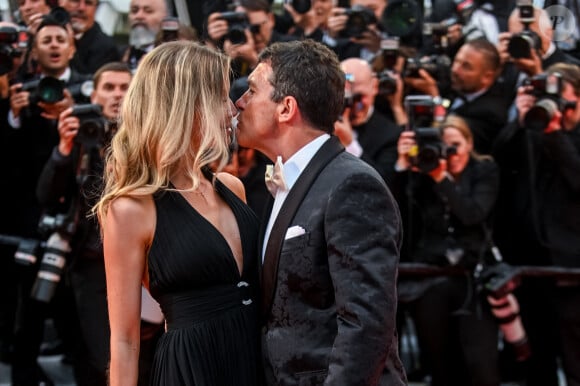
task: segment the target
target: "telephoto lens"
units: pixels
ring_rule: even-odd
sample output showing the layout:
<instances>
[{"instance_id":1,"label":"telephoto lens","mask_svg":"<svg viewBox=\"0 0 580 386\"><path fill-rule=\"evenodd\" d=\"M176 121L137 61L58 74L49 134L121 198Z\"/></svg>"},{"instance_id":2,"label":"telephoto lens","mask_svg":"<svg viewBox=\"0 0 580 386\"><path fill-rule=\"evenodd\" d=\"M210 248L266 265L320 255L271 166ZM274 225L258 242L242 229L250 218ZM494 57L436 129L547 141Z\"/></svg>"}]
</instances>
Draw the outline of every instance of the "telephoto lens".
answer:
<instances>
[{"instance_id":1,"label":"telephoto lens","mask_svg":"<svg viewBox=\"0 0 580 386\"><path fill-rule=\"evenodd\" d=\"M54 232L47 241L45 250L37 276L31 292L32 298L42 302L49 303L52 299L62 275L66 260L66 255L71 251L69 240L58 232Z\"/></svg>"},{"instance_id":2,"label":"telephoto lens","mask_svg":"<svg viewBox=\"0 0 580 386\"><path fill-rule=\"evenodd\" d=\"M36 264L37 260L37 255L40 245L40 241L33 239L25 239L21 240L15 253L15 262L21 265L26 266L31 266Z\"/></svg>"}]
</instances>

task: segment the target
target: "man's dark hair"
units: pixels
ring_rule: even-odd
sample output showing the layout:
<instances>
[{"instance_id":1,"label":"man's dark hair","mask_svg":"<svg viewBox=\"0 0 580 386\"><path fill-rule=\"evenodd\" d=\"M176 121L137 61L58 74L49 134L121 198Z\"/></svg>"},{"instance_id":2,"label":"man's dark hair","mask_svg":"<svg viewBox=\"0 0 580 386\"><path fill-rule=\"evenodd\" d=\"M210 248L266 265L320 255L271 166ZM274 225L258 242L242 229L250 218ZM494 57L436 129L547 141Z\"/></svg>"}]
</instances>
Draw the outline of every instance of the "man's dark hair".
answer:
<instances>
[{"instance_id":1,"label":"man's dark hair","mask_svg":"<svg viewBox=\"0 0 580 386\"><path fill-rule=\"evenodd\" d=\"M100 67L93 75L93 82L94 88L97 88L101 77L103 73L108 72L125 72L132 76L131 70L127 64L122 62L109 62Z\"/></svg>"},{"instance_id":2,"label":"man's dark hair","mask_svg":"<svg viewBox=\"0 0 580 386\"><path fill-rule=\"evenodd\" d=\"M291 96L295 98L304 119L315 127L328 132L332 132L334 123L342 111L344 102L344 88L345 76L335 53L325 46L312 40L306 40L271 44L260 55L260 62L268 62L272 68L272 74L269 80L273 87L271 98L274 102L279 102L286 96Z\"/></svg>"},{"instance_id":3,"label":"man's dark hair","mask_svg":"<svg viewBox=\"0 0 580 386\"><path fill-rule=\"evenodd\" d=\"M559 73L562 77L562 81L569 83L572 87L576 96L580 97L580 69L577 65L568 63L561 62L552 65L545 71L550 74Z\"/></svg>"},{"instance_id":4,"label":"man's dark hair","mask_svg":"<svg viewBox=\"0 0 580 386\"><path fill-rule=\"evenodd\" d=\"M468 45L477 51L483 54L484 60L485 58L487 68L494 71L498 72L500 68L501 62L499 53L495 45L494 45L485 38L479 38L467 42L464 44Z\"/></svg>"},{"instance_id":5,"label":"man's dark hair","mask_svg":"<svg viewBox=\"0 0 580 386\"><path fill-rule=\"evenodd\" d=\"M63 29L68 32L67 27L66 29L66 24L63 24L63 22L59 20L52 15L48 14L43 16L42 20L37 29L36 34L42 29L48 26L57 26Z\"/></svg>"},{"instance_id":6,"label":"man's dark hair","mask_svg":"<svg viewBox=\"0 0 580 386\"><path fill-rule=\"evenodd\" d=\"M271 9L270 2L266 0L242 0L238 1L239 6L243 7L245 10L250 11L263 11L267 13L271 13Z\"/></svg>"}]
</instances>

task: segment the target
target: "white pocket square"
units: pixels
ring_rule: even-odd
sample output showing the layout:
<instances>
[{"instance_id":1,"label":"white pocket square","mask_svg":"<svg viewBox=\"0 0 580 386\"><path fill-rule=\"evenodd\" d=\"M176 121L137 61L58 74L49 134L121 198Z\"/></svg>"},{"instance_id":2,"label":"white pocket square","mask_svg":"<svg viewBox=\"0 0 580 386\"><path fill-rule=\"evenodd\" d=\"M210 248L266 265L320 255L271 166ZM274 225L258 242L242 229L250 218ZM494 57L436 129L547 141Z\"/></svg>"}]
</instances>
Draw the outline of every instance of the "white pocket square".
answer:
<instances>
[{"instance_id":1,"label":"white pocket square","mask_svg":"<svg viewBox=\"0 0 580 386\"><path fill-rule=\"evenodd\" d=\"M285 240L286 240L305 234L305 229L300 226L296 225L289 228L288 229L285 235Z\"/></svg>"}]
</instances>

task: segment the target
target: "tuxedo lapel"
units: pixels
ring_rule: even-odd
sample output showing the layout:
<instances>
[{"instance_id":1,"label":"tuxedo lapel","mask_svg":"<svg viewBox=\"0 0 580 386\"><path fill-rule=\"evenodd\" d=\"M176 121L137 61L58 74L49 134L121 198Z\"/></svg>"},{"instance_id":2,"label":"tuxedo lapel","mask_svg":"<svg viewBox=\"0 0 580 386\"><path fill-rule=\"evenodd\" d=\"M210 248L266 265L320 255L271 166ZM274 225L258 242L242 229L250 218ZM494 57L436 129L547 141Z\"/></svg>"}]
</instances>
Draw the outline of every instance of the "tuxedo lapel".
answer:
<instances>
[{"instance_id":1,"label":"tuxedo lapel","mask_svg":"<svg viewBox=\"0 0 580 386\"><path fill-rule=\"evenodd\" d=\"M266 317L271 307L277 281L277 277L280 254L286 231L291 223L295 214L307 193L319 174L329 162L341 152L345 150L336 137L332 137L326 141L314 156L300 176L290 191L280 210L271 230L269 240L264 240L267 244L265 252L261 276L262 282L262 308L263 316Z\"/></svg>"}]
</instances>

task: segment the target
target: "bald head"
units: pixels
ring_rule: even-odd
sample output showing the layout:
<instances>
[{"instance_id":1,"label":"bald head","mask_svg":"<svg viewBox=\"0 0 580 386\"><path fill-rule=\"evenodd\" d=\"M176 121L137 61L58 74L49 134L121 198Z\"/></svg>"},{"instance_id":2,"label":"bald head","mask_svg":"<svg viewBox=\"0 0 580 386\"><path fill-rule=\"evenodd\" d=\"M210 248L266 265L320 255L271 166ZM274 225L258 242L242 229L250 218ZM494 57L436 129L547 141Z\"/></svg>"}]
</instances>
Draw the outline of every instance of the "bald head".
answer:
<instances>
[{"instance_id":1,"label":"bald head","mask_svg":"<svg viewBox=\"0 0 580 386\"><path fill-rule=\"evenodd\" d=\"M534 7L534 21L529 25L529 29L539 35L542 42L542 51L545 52L547 51L553 38L553 31L549 16L544 9ZM519 15L519 10L516 6L510 15L508 22L508 31L512 33L518 33L524 30L524 25L521 21Z\"/></svg>"},{"instance_id":2,"label":"bald head","mask_svg":"<svg viewBox=\"0 0 580 386\"><path fill-rule=\"evenodd\" d=\"M378 93L378 80L373 71L369 63L364 60L357 58L350 58L341 62L341 69L348 75L345 85L345 90L348 94L348 90L354 97L355 103L350 112L350 119L353 126L358 126L364 124L369 118L369 112L374 104L375 97Z\"/></svg>"}]
</instances>

